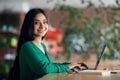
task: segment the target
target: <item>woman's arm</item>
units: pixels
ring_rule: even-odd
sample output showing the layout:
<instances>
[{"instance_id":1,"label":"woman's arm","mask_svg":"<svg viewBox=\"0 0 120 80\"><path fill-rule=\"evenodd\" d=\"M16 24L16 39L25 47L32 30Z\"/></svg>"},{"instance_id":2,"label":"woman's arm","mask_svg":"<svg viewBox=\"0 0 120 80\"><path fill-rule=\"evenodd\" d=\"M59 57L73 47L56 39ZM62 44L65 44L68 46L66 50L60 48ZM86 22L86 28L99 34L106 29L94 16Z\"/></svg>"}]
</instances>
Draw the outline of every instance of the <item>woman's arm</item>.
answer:
<instances>
[{"instance_id":1,"label":"woman's arm","mask_svg":"<svg viewBox=\"0 0 120 80\"><path fill-rule=\"evenodd\" d=\"M24 59L26 63L30 68L32 71L38 74L44 73L43 74L49 73L62 72L66 72L69 68L68 64L59 64L53 63L48 61L46 57L45 57L43 53L37 53L37 51L33 48L31 47L33 46L23 46L21 49L21 54Z\"/></svg>"}]
</instances>

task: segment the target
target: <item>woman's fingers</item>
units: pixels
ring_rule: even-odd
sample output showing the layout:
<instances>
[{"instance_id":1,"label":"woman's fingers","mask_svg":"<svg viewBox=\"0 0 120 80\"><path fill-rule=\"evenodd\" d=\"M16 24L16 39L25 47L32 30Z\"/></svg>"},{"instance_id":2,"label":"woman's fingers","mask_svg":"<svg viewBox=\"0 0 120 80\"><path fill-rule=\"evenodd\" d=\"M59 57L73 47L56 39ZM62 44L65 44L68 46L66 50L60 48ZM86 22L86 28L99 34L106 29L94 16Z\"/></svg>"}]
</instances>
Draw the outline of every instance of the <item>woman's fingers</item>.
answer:
<instances>
[{"instance_id":1,"label":"woman's fingers","mask_svg":"<svg viewBox=\"0 0 120 80\"><path fill-rule=\"evenodd\" d=\"M88 66L84 63L79 63L80 65L81 66L86 68L87 70L88 68Z\"/></svg>"}]
</instances>

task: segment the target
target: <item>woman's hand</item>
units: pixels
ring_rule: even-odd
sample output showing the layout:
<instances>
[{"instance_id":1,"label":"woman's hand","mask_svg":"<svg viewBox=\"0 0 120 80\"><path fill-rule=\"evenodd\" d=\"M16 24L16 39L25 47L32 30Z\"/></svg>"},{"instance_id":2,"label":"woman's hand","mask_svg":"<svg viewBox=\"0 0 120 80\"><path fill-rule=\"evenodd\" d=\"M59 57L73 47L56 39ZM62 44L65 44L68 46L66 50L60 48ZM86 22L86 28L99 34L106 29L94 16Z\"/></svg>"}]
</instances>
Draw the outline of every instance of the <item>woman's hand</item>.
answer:
<instances>
[{"instance_id":1,"label":"woman's hand","mask_svg":"<svg viewBox=\"0 0 120 80\"><path fill-rule=\"evenodd\" d=\"M72 63L68 64L68 65L70 69L71 69L75 67L78 67L82 69L82 68L87 69L88 69L88 66L84 63Z\"/></svg>"},{"instance_id":2,"label":"woman's hand","mask_svg":"<svg viewBox=\"0 0 120 80\"><path fill-rule=\"evenodd\" d=\"M67 65L69 66L69 68L68 72L67 70L68 73L79 72L79 71L88 69L87 65L84 63L71 63Z\"/></svg>"},{"instance_id":3,"label":"woman's hand","mask_svg":"<svg viewBox=\"0 0 120 80\"><path fill-rule=\"evenodd\" d=\"M80 67L80 64L78 63L70 63L69 65L68 63L69 69L71 69L77 66Z\"/></svg>"}]
</instances>

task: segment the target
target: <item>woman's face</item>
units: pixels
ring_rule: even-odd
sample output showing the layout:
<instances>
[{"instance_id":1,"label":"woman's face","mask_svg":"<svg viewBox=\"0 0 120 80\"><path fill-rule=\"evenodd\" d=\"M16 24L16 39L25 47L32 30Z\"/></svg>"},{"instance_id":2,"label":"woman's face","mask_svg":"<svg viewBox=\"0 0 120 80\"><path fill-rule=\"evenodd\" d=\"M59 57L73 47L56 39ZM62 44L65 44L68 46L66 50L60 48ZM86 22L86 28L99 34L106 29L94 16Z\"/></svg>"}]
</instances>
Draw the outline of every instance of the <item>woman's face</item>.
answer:
<instances>
[{"instance_id":1,"label":"woman's face","mask_svg":"<svg viewBox=\"0 0 120 80\"><path fill-rule=\"evenodd\" d=\"M34 19L34 36L37 37L41 37L45 36L46 32L47 34L48 28L48 21L45 16L41 13L40 13L36 15Z\"/></svg>"}]
</instances>

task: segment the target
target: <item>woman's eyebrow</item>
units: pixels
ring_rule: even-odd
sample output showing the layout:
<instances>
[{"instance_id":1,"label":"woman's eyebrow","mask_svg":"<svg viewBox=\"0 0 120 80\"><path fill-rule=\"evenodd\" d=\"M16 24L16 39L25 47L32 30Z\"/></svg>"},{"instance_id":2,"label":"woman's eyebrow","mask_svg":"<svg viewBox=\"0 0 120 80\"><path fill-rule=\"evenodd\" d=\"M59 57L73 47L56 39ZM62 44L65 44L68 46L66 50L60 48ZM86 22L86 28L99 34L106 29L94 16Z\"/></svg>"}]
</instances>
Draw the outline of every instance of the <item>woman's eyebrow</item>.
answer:
<instances>
[{"instance_id":1,"label":"woman's eyebrow","mask_svg":"<svg viewBox=\"0 0 120 80\"><path fill-rule=\"evenodd\" d=\"M33 20L37 21L41 21L42 20L36 19ZM43 21L49 21L47 19L43 19Z\"/></svg>"},{"instance_id":2,"label":"woman's eyebrow","mask_svg":"<svg viewBox=\"0 0 120 80\"><path fill-rule=\"evenodd\" d=\"M39 21L41 20L35 19L33 20L37 21Z\"/></svg>"}]
</instances>

